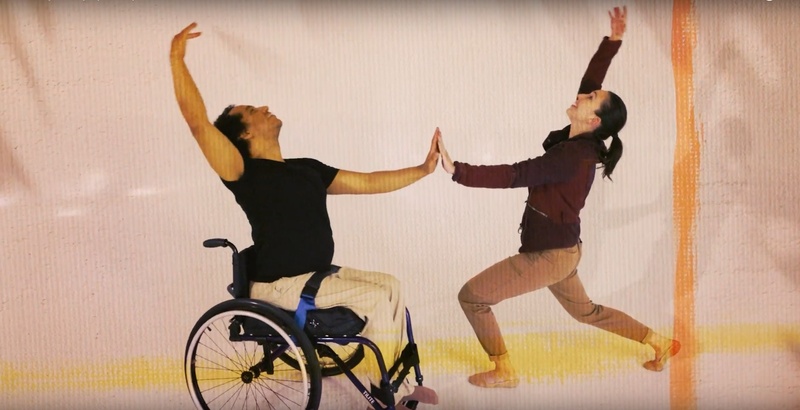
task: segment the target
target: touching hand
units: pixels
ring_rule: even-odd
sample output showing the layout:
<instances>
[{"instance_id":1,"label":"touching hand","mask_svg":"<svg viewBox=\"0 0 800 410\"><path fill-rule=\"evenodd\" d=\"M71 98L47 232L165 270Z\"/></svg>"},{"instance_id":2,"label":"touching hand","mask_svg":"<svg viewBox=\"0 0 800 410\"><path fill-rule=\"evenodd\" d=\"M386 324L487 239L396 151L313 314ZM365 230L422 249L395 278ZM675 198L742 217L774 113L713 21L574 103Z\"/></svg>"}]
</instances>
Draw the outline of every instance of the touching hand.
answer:
<instances>
[{"instance_id":1,"label":"touching hand","mask_svg":"<svg viewBox=\"0 0 800 410\"><path fill-rule=\"evenodd\" d=\"M432 173L435 169L440 156L438 148L438 144L440 136L440 132L437 126L432 139L430 148L425 161L422 165L423 168L427 174Z\"/></svg>"},{"instance_id":2,"label":"touching hand","mask_svg":"<svg viewBox=\"0 0 800 410\"><path fill-rule=\"evenodd\" d=\"M615 41L621 40L623 36L626 29L627 7L624 5L621 12L619 7L614 7L613 14L610 10L608 14L611 20L611 34L609 37L610 40Z\"/></svg>"},{"instance_id":3,"label":"touching hand","mask_svg":"<svg viewBox=\"0 0 800 410\"><path fill-rule=\"evenodd\" d=\"M201 32L190 32L198 25L193 22L179 33L175 35L172 41L171 46L170 55L172 58L176 58L183 59L185 55L186 49L186 44L187 40L200 36Z\"/></svg>"},{"instance_id":4,"label":"touching hand","mask_svg":"<svg viewBox=\"0 0 800 410\"><path fill-rule=\"evenodd\" d=\"M455 166L444 146L443 140L439 133L438 146L438 150L441 155L441 159L442 167L446 172L452 175L455 171ZM438 133L438 127L437 130Z\"/></svg>"}]
</instances>

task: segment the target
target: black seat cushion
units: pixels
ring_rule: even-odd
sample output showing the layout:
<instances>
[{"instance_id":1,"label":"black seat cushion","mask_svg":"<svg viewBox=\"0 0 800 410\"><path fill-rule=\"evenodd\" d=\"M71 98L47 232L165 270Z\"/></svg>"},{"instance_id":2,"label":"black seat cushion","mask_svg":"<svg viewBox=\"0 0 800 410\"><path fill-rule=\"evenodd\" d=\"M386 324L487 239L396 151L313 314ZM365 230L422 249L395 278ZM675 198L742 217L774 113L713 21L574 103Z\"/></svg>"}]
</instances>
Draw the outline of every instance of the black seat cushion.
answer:
<instances>
[{"instance_id":1,"label":"black seat cushion","mask_svg":"<svg viewBox=\"0 0 800 410\"><path fill-rule=\"evenodd\" d=\"M335 307L324 309L316 309L308 311L304 330L309 334L315 336L354 336L360 333L363 329L365 325L365 321L363 320L350 309L343 307ZM289 314L294 316L294 311Z\"/></svg>"},{"instance_id":2,"label":"black seat cushion","mask_svg":"<svg viewBox=\"0 0 800 410\"><path fill-rule=\"evenodd\" d=\"M365 325L364 321L350 309L343 307L334 307L326 309L314 309L308 311L304 331L309 335L316 337L321 337L326 336L330 337L353 336L360 334ZM273 332L260 321L249 317L244 317L242 323L243 330L246 334L252 336L274 336ZM294 318L294 311L283 310L291 317Z\"/></svg>"}]
</instances>

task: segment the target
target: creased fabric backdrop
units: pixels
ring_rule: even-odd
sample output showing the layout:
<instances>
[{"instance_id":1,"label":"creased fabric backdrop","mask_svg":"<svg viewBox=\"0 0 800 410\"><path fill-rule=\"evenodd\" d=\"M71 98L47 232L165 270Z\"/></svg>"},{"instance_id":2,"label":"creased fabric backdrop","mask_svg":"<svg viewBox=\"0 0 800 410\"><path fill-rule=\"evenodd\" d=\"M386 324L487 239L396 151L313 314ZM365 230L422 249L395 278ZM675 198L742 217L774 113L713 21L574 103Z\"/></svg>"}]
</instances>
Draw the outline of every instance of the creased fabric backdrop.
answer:
<instances>
[{"instance_id":1,"label":"creased fabric backdrop","mask_svg":"<svg viewBox=\"0 0 800 410\"><path fill-rule=\"evenodd\" d=\"M231 196L208 167L182 119L173 96L168 57L170 38L193 20L203 34L189 43L186 59L213 119L228 103L267 105L285 122L280 140L285 157L313 157L333 166L358 171L393 169L422 163L437 125L454 159L477 164L511 163L540 155L546 133L562 127L588 60L609 28L607 10L617 4L608 1L346 2L173 1L7 1L0 3L0 324L0 408L192 408L182 375L183 351L189 330L204 311L225 298L230 276L228 251L203 249L203 239L224 236L241 247L249 244L249 225ZM579 271L594 302L619 308L666 335L689 322L687 348L663 374L648 373L639 366L652 354L644 347L579 324L566 315L546 290L502 303L495 308L524 383L516 390L499 392L469 387L465 377L488 366L455 298L464 281L518 249L517 231L526 190L478 190L457 186L441 169L409 188L382 196L328 197L336 244L335 263L392 273L403 281L423 360L426 384L439 390L442 409L533 408L676 408L679 402L702 408L796 408L800 403L799 201L797 76L800 3L788 1L675 1L687 4L692 24L675 28L676 4L666 1L629 1L628 32L603 85L626 100L630 117L621 135L626 149L612 182L597 180L582 215L584 252ZM325 380L323 408L355 408L366 404L344 378ZM691 158L679 143L686 140L687 106L697 146ZM680 78L676 46L694 57ZM680 236L681 215L691 215L689 235ZM689 277L681 262L680 249L690 251ZM687 202L686 183L697 202Z\"/></svg>"}]
</instances>

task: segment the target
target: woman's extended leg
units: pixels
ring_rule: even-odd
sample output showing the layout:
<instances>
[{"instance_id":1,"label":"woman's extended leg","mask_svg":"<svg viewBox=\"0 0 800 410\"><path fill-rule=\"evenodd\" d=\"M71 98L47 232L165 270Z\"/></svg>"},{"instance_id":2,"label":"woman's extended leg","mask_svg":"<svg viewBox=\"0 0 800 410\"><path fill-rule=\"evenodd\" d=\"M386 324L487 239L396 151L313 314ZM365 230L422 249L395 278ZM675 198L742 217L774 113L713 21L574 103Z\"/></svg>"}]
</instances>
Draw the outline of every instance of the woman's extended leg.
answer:
<instances>
[{"instance_id":1,"label":"woman's extended leg","mask_svg":"<svg viewBox=\"0 0 800 410\"><path fill-rule=\"evenodd\" d=\"M621 311L594 303L590 300L578 275L577 269L566 278L559 282L549 286L549 288L558 301L571 316L580 322L591 325L637 342L650 345L655 351L655 359L644 364L648 370L661 371L667 359L676 354L680 349L679 342L659 335L638 321Z\"/></svg>"}]
</instances>

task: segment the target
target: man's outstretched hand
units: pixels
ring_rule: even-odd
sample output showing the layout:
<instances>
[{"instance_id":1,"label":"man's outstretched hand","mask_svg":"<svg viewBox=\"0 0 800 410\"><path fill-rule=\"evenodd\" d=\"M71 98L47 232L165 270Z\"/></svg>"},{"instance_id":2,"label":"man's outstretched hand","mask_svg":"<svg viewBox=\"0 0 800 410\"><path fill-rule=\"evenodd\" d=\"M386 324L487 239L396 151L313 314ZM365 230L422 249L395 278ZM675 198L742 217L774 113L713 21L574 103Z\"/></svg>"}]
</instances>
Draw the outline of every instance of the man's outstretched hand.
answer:
<instances>
[{"instance_id":1,"label":"man's outstretched hand","mask_svg":"<svg viewBox=\"0 0 800 410\"><path fill-rule=\"evenodd\" d=\"M193 22L176 35L174 37L171 44L170 57L173 58L183 59L185 55L186 49L186 44L188 39L196 38L201 35L201 32L190 32L198 25Z\"/></svg>"},{"instance_id":2,"label":"man's outstretched hand","mask_svg":"<svg viewBox=\"0 0 800 410\"><path fill-rule=\"evenodd\" d=\"M428 174L432 173L435 169L440 156L438 145L439 147L440 132L437 126L432 139L430 148L425 161L422 166L426 173Z\"/></svg>"}]
</instances>

